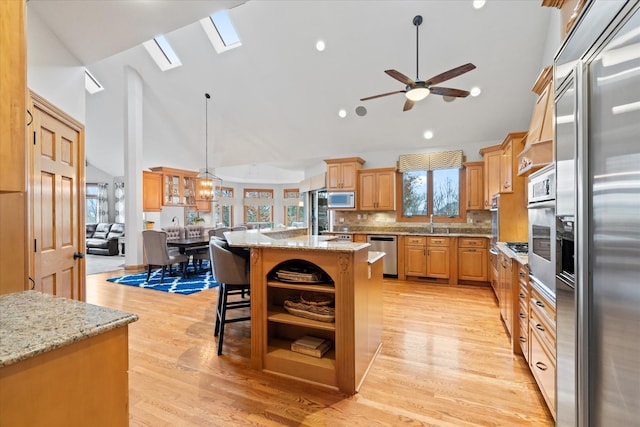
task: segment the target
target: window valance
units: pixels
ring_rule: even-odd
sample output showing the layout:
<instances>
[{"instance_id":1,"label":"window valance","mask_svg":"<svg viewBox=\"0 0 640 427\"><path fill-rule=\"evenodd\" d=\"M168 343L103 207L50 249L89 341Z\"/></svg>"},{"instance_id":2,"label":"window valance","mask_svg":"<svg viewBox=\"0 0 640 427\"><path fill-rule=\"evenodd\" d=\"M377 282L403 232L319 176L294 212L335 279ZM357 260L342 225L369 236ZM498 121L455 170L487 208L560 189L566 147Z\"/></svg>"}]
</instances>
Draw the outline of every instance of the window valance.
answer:
<instances>
[{"instance_id":1,"label":"window valance","mask_svg":"<svg viewBox=\"0 0 640 427\"><path fill-rule=\"evenodd\" d=\"M463 150L455 150L453 151L431 153L423 153L400 155L399 158L399 172L405 172L417 170L433 170L442 169L461 168L463 160Z\"/></svg>"}]
</instances>

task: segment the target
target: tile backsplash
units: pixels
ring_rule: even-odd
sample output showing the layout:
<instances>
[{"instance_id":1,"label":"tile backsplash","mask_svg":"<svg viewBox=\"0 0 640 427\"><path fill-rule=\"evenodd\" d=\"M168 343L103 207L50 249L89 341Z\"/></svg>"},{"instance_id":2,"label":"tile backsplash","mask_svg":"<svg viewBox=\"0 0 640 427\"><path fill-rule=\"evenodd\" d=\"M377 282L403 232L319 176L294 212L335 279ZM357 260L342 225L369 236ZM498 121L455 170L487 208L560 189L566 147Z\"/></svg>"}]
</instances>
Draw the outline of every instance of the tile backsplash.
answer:
<instances>
[{"instance_id":1,"label":"tile backsplash","mask_svg":"<svg viewBox=\"0 0 640 427\"><path fill-rule=\"evenodd\" d=\"M402 231L406 229L425 228L430 226L429 221L421 222L396 222L396 211L375 212L367 211L335 211L334 218L333 231L340 231L344 229L351 231L366 230L374 228L384 228L390 231ZM479 210L479 211L467 211L467 222L453 222L449 223L445 222L440 222L434 223L434 227L438 228L443 227L448 227L452 230L459 230L467 232L490 233L491 229L491 215L489 211Z\"/></svg>"}]
</instances>

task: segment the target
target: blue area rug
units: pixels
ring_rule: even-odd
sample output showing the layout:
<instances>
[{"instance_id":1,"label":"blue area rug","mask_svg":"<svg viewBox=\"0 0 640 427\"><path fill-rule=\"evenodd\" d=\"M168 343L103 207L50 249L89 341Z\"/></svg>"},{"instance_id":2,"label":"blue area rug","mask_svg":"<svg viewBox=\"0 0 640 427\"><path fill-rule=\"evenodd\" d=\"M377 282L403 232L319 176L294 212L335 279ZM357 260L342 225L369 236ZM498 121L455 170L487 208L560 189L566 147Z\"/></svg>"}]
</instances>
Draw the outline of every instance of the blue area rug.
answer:
<instances>
[{"instance_id":1,"label":"blue area rug","mask_svg":"<svg viewBox=\"0 0 640 427\"><path fill-rule=\"evenodd\" d=\"M214 281L208 268L208 261L204 261L201 269L195 274L191 265L188 268L188 277L184 278L178 275L170 276L167 269L162 285L160 281L162 269L153 270L150 277L149 282L146 282L147 272L133 274L110 278L107 281L124 285L134 286L172 293L182 294L186 295L217 287L218 283ZM174 273L177 268L174 265Z\"/></svg>"}]
</instances>

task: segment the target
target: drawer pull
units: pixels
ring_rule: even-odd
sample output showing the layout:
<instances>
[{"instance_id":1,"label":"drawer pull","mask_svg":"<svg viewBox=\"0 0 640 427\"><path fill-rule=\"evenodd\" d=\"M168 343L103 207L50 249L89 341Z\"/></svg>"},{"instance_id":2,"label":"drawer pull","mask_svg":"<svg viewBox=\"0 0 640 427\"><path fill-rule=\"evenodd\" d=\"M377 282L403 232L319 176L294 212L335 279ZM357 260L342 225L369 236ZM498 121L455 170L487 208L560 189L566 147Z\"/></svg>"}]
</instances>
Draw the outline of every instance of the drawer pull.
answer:
<instances>
[{"instance_id":1,"label":"drawer pull","mask_svg":"<svg viewBox=\"0 0 640 427\"><path fill-rule=\"evenodd\" d=\"M545 307L544 303L541 302L537 300L537 301L534 303L538 306L542 308L546 308Z\"/></svg>"},{"instance_id":2,"label":"drawer pull","mask_svg":"<svg viewBox=\"0 0 640 427\"><path fill-rule=\"evenodd\" d=\"M526 319L527 316L523 313L519 313L519 317L522 319Z\"/></svg>"},{"instance_id":3,"label":"drawer pull","mask_svg":"<svg viewBox=\"0 0 640 427\"><path fill-rule=\"evenodd\" d=\"M525 274L523 272L519 272L519 276L521 277L525 277Z\"/></svg>"},{"instance_id":4,"label":"drawer pull","mask_svg":"<svg viewBox=\"0 0 640 427\"><path fill-rule=\"evenodd\" d=\"M523 343L526 343L527 341L527 339L525 337L521 336L519 336L519 341Z\"/></svg>"},{"instance_id":5,"label":"drawer pull","mask_svg":"<svg viewBox=\"0 0 640 427\"><path fill-rule=\"evenodd\" d=\"M523 299L525 298L525 295L523 293L519 293L519 297Z\"/></svg>"},{"instance_id":6,"label":"drawer pull","mask_svg":"<svg viewBox=\"0 0 640 427\"><path fill-rule=\"evenodd\" d=\"M476 249L468 249L468 252L476 252Z\"/></svg>"},{"instance_id":7,"label":"drawer pull","mask_svg":"<svg viewBox=\"0 0 640 427\"><path fill-rule=\"evenodd\" d=\"M545 332L544 326L543 328L540 324L537 324L535 325L536 329L537 329L543 332Z\"/></svg>"},{"instance_id":8,"label":"drawer pull","mask_svg":"<svg viewBox=\"0 0 640 427\"><path fill-rule=\"evenodd\" d=\"M544 363L540 362L536 362L535 366L539 369L543 371L546 371L548 368Z\"/></svg>"}]
</instances>

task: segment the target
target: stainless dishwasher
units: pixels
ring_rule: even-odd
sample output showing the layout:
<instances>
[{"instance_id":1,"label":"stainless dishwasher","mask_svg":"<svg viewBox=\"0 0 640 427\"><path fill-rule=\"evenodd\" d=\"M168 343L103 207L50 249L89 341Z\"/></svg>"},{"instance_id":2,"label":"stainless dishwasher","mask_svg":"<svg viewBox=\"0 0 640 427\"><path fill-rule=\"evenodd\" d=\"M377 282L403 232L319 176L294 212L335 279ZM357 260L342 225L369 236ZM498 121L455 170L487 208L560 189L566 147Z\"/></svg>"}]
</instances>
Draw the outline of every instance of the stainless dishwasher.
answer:
<instances>
[{"instance_id":1,"label":"stainless dishwasher","mask_svg":"<svg viewBox=\"0 0 640 427\"><path fill-rule=\"evenodd\" d=\"M370 251L376 251L385 252L385 255L383 259L383 274L386 275L397 276L397 236L383 235L368 235L367 242L371 244Z\"/></svg>"}]
</instances>

